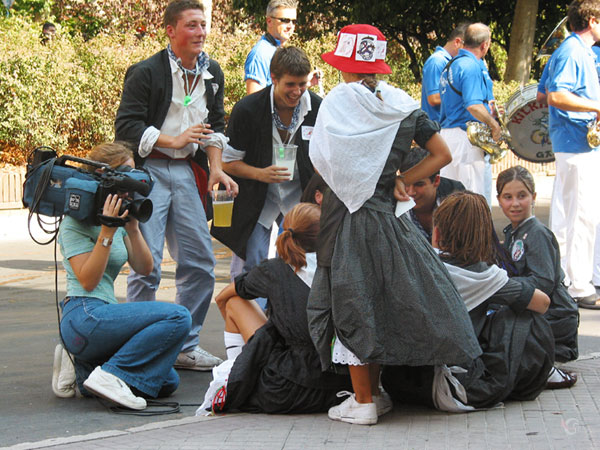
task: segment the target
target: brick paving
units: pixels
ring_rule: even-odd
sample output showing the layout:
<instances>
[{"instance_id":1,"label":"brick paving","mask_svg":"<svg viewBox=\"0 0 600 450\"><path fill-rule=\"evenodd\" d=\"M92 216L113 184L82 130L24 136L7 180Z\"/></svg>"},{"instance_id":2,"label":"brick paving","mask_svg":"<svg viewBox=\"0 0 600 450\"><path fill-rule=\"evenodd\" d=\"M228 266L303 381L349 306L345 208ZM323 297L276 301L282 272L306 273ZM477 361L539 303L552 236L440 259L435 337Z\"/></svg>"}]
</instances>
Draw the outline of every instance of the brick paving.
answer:
<instances>
[{"instance_id":1,"label":"brick paving","mask_svg":"<svg viewBox=\"0 0 600 450\"><path fill-rule=\"evenodd\" d=\"M331 421L323 414L297 415L273 415L231 414L213 417L191 417L180 420L165 421L121 431L108 431L85 436L77 436L16 445L13 449L47 448L58 449L193 449L203 448L235 450L240 449L279 449L300 450L324 448L329 449L397 449L401 448L436 449L515 449L528 448L541 449L558 448L581 449L600 448L600 358L596 355L563 366L579 373L579 381L572 389L545 391L533 402L507 402L503 407L465 414L449 414L415 406L396 405L392 412L382 417L376 426L360 426Z\"/></svg>"}]
</instances>

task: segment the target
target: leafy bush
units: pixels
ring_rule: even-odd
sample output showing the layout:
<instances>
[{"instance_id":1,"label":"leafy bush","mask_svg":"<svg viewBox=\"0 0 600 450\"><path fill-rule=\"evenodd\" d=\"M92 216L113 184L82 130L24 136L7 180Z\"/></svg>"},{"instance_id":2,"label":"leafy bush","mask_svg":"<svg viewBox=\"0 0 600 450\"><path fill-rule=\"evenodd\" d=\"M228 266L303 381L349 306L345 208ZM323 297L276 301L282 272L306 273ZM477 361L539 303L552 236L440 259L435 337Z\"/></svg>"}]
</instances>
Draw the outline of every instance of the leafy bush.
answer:
<instances>
[{"instance_id":1,"label":"leafy bush","mask_svg":"<svg viewBox=\"0 0 600 450\"><path fill-rule=\"evenodd\" d=\"M80 35L71 36L59 27L57 37L46 45L40 43L40 24L14 16L0 21L0 163L23 164L28 152L39 145L48 145L61 152L79 155L98 143L112 140L114 136L113 122L120 99L124 75L128 66L149 56L164 47L166 39L162 31L153 38L137 39L133 33L100 34L87 41ZM254 26L240 26L228 33L215 26L207 42L207 52L220 63L225 73L225 110L229 113L235 102L245 95L245 84L243 80L243 66L247 53L260 37L260 33ZM338 71L321 61L320 54L334 49L336 38L334 33L324 33L320 37L301 42L295 37L291 43L305 49L313 65L322 69L324 73L323 83L326 93L339 82ZM420 99L420 84L415 82L408 66L408 59L401 48L389 45L387 59L394 73L383 78L405 90L416 99ZM503 103L517 86L495 83L496 97Z\"/></svg>"},{"instance_id":2,"label":"leafy bush","mask_svg":"<svg viewBox=\"0 0 600 450\"><path fill-rule=\"evenodd\" d=\"M2 160L9 162L21 162L28 151L39 145L48 145L60 150L77 152L89 148L97 143L112 139L114 114L118 105L124 73L129 65L158 50L161 44L152 40L140 41L132 36L100 36L85 43L80 36L59 35L45 46L39 42L39 26L18 18L0 22L0 146L11 149L9 154L2 154Z\"/></svg>"}]
</instances>

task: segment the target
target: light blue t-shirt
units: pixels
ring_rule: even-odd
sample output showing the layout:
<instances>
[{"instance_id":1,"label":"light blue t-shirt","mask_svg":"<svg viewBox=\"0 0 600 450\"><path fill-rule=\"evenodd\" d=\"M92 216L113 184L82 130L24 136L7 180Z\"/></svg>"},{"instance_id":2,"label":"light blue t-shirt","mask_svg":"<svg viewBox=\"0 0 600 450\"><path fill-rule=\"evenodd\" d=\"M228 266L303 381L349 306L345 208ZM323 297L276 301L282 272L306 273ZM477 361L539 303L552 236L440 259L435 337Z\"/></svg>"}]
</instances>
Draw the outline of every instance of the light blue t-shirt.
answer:
<instances>
[{"instance_id":1,"label":"light blue t-shirt","mask_svg":"<svg viewBox=\"0 0 600 450\"><path fill-rule=\"evenodd\" d=\"M276 50L281 44L279 40L275 40L278 46L274 46L264 34L261 38L250 51L246 59L244 69L245 71L244 80L251 79L257 82L263 87L272 84L270 69L271 60Z\"/></svg>"},{"instance_id":2,"label":"light blue t-shirt","mask_svg":"<svg viewBox=\"0 0 600 450\"><path fill-rule=\"evenodd\" d=\"M437 46L434 52L426 61L423 67L422 94L421 103L421 109L426 112L431 120L439 121L440 111L440 106L431 106L427 100L428 96L439 93L440 76L447 63L451 60L452 56L441 46Z\"/></svg>"},{"instance_id":3,"label":"light blue t-shirt","mask_svg":"<svg viewBox=\"0 0 600 450\"><path fill-rule=\"evenodd\" d=\"M490 112L488 103L492 89L491 80L488 73L487 78L483 71L482 62L472 53L464 49L461 49L449 69L442 72L440 80L440 93L442 101L440 112L440 123L442 128L460 128L466 131L466 122L478 120L466 109L471 105L484 104ZM456 90L460 91L462 95L456 92L449 86L451 82Z\"/></svg>"},{"instance_id":4,"label":"light blue t-shirt","mask_svg":"<svg viewBox=\"0 0 600 450\"><path fill-rule=\"evenodd\" d=\"M548 64L548 76L546 87L546 92L570 92L580 97L597 101L600 97L600 84L596 67L596 60L595 55L590 46L586 45L576 33L572 33L553 54ZM549 132L554 152L571 153L581 153L590 151L587 139L588 124L597 118L594 112L578 112L561 110L555 107L549 106Z\"/></svg>"},{"instance_id":5,"label":"light blue t-shirt","mask_svg":"<svg viewBox=\"0 0 600 450\"><path fill-rule=\"evenodd\" d=\"M67 296L80 296L97 298L112 303L117 303L114 291L114 281L121 269L128 259L128 253L123 239L126 233L122 227L118 228L114 236L106 269L97 287L91 291L86 291L78 281L69 262L69 258L84 253L91 252L96 244L101 227L97 226L87 225L66 215L62 221L59 230L58 240L63 258L63 263L67 276Z\"/></svg>"}]
</instances>

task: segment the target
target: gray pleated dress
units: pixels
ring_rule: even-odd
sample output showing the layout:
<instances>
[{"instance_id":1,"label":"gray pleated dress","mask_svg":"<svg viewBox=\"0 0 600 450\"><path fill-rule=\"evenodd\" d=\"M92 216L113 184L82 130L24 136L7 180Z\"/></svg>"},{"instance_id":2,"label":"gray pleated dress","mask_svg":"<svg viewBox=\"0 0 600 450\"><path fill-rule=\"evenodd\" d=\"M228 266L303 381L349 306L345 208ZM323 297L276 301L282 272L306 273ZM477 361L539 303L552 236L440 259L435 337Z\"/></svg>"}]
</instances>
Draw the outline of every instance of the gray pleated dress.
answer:
<instances>
[{"instance_id":1,"label":"gray pleated dress","mask_svg":"<svg viewBox=\"0 0 600 450\"><path fill-rule=\"evenodd\" d=\"M438 129L437 123L430 121L425 113L418 109L402 121L373 196L358 210L351 214L330 188L326 190L322 205L321 227L318 252L318 266L312 286L307 309L311 337L319 353L323 370L331 368L331 346L334 331L338 339L364 363L417 366L442 364L455 365L468 364L481 353L466 307L451 281L443 264L431 246L405 215L397 219L394 214L395 204L393 193L396 172L414 140L422 147ZM371 151L389 151L374 147Z\"/></svg>"}]
</instances>

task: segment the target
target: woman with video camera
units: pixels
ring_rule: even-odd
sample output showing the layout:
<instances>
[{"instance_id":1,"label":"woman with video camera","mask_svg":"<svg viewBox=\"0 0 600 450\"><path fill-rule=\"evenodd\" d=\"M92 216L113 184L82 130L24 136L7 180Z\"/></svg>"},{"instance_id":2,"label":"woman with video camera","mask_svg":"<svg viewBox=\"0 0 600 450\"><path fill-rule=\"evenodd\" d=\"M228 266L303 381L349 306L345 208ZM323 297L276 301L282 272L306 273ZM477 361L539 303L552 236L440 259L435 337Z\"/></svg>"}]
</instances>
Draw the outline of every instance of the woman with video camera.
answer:
<instances>
[{"instance_id":1,"label":"woman with video camera","mask_svg":"<svg viewBox=\"0 0 600 450\"><path fill-rule=\"evenodd\" d=\"M120 213L123 198L128 194L107 195L102 212L104 216L128 220L123 227L95 226L65 216L60 226L58 238L67 275L67 296L61 304L62 310L60 330L65 349L59 344L55 350L53 381L53 390L58 397L70 397L75 395L75 381L82 395L94 394L131 409L142 410L148 406L144 397L168 396L175 391L179 383L179 376L172 367L191 326L191 318L187 309L179 305L160 302L118 303L114 291L114 281L126 261L139 274L149 274L153 267L152 257L135 218L128 216L129 210ZM106 143L96 147L89 153L89 159L107 164L116 169L123 166L134 167L133 153L120 143ZM75 371L66 350L74 357Z\"/></svg>"}]
</instances>

